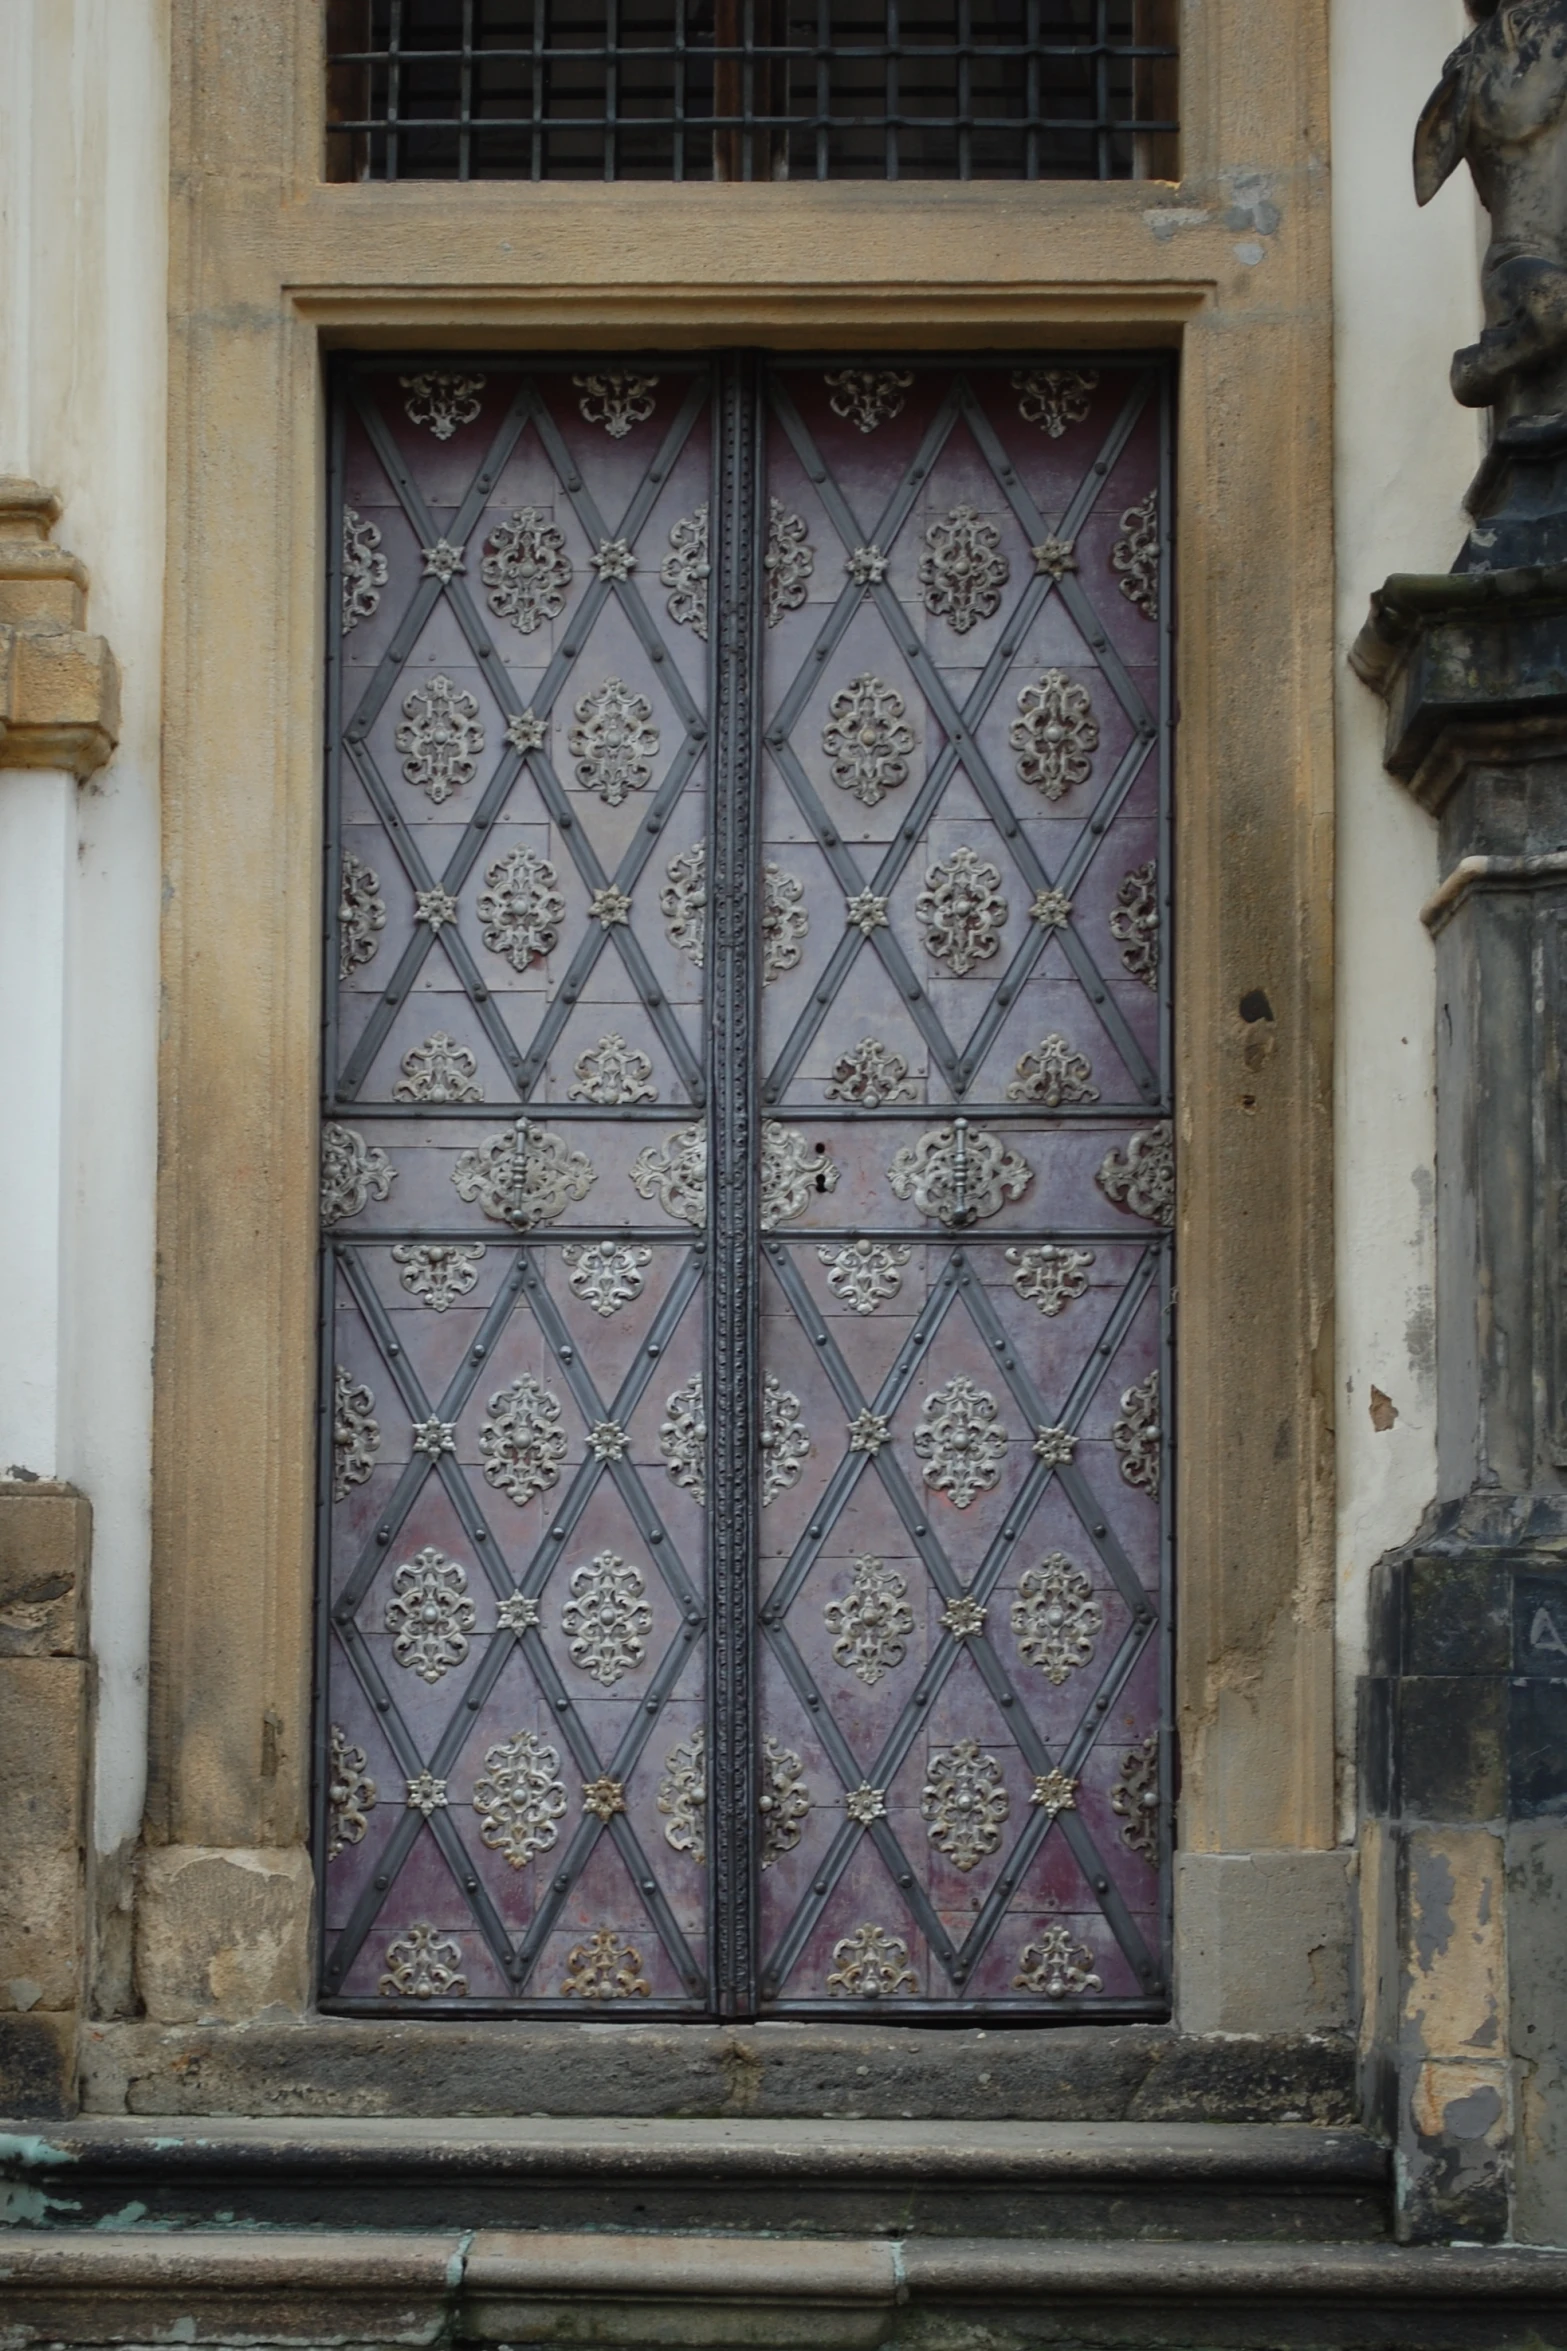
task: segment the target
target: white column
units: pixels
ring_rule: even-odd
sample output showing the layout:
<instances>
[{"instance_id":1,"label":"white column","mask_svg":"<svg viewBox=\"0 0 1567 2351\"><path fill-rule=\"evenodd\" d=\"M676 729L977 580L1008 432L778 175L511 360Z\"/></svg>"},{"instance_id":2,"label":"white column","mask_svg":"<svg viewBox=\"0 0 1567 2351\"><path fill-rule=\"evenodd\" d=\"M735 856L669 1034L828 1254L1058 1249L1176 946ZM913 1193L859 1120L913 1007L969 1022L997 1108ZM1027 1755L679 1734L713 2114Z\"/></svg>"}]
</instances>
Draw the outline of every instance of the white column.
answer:
<instances>
[{"instance_id":1,"label":"white column","mask_svg":"<svg viewBox=\"0 0 1567 2351\"><path fill-rule=\"evenodd\" d=\"M77 783L68 773L0 769L0 1175L0 1476L61 1474L65 1225L69 1212L67 1076L71 907L77 844Z\"/></svg>"}]
</instances>

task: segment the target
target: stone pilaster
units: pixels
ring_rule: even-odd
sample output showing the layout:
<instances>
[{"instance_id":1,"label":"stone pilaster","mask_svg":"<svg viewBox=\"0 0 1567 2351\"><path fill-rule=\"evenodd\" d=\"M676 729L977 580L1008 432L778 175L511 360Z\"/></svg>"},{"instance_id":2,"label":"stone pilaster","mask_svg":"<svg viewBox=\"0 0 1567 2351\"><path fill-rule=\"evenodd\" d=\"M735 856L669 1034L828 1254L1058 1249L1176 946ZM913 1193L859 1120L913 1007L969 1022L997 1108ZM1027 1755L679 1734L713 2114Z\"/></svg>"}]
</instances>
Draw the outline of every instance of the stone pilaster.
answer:
<instances>
[{"instance_id":1,"label":"stone pilaster","mask_svg":"<svg viewBox=\"0 0 1567 2351\"><path fill-rule=\"evenodd\" d=\"M1567 1088L1567 568L1389 580L1355 649L1356 668L1389 702L1388 767L1440 822L1443 878L1424 915L1434 937L1438 977L1438 1501L1416 1540L1380 1565L1361 1715L1363 2060L1369 2097L1399 2150L1400 2226L1407 2237L1567 2242L1567 2120L1560 2052L1567 2043L1567 1274Z\"/></svg>"},{"instance_id":2,"label":"stone pilaster","mask_svg":"<svg viewBox=\"0 0 1567 2351\"><path fill-rule=\"evenodd\" d=\"M79 560L49 540L60 501L33 482L0 476L0 1082L7 1104L8 1209L0 1235L0 1293L6 1301L6 1345L0 1352L0 2112L49 2117L73 2111L86 1974L92 1671L86 1628L91 1523L87 1500L58 1478L62 1383L63 1236L71 1183L66 1095L77 787L112 755L118 732L118 675L106 642L85 632L87 576Z\"/></svg>"}]
</instances>

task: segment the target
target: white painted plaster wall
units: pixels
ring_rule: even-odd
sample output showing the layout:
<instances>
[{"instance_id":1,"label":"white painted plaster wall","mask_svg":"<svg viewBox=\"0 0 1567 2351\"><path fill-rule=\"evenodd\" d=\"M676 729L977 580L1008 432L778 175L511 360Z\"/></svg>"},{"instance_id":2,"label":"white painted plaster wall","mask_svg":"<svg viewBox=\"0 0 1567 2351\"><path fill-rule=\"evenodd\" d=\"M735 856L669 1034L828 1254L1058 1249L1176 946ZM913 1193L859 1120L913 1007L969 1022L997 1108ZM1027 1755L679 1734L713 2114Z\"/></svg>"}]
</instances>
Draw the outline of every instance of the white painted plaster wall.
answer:
<instances>
[{"instance_id":1,"label":"white painted plaster wall","mask_svg":"<svg viewBox=\"0 0 1567 2351\"><path fill-rule=\"evenodd\" d=\"M1418 911L1436 880L1436 826L1382 768L1383 708L1342 659L1365 618L1370 593L1393 571L1449 570L1466 529L1459 502L1481 454L1479 420L1452 402L1447 380L1451 352L1479 331L1477 263L1485 223L1464 170L1423 213L1413 195L1410 154L1417 117L1469 22L1461 0L1335 0L1333 19L1333 191L1337 390L1336 511L1340 655L1338 698L1337 1037L1338 1692L1345 1834L1353 1834L1352 1758L1356 1677L1365 1669L1367 1577L1378 1556L1410 1535L1435 1488L1434 1269L1434 956Z\"/></svg>"},{"instance_id":2,"label":"white painted plaster wall","mask_svg":"<svg viewBox=\"0 0 1567 2351\"><path fill-rule=\"evenodd\" d=\"M91 1630L100 1673L96 1836L105 1851L138 1829L145 1772L156 1144L159 874L159 753L165 498L168 46L167 0L0 0L0 472L34 476L59 492L65 507L56 536L91 568L89 625L109 638L123 673L123 732L115 760L75 798L67 927L64 1078L59 1155L7 1166L7 1180L60 1194L31 1202L41 1226L58 1226L58 1377L54 1457L24 1464L78 1482L95 1508ZM8 1318L0 1322L0 1355L13 1359L30 1341ZM0 772L0 797L20 812L19 778Z\"/></svg>"}]
</instances>

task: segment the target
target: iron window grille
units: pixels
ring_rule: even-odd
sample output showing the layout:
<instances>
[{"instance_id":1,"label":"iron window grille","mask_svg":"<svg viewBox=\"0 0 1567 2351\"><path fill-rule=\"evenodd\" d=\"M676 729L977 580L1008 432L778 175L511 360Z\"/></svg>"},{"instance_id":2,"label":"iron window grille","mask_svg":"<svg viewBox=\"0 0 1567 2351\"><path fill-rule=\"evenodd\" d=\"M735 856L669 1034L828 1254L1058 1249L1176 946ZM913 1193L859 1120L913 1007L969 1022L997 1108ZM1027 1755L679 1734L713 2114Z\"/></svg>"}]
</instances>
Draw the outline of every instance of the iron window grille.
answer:
<instances>
[{"instance_id":1,"label":"iron window grille","mask_svg":"<svg viewBox=\"0 0 1567 2351\"><path fill-rule=\"evenodd\" d=\"M327 0L328 175L335 179L1075 179L1173 178L1177 175L1178 0Z\"/></svg>"}]
</instances>

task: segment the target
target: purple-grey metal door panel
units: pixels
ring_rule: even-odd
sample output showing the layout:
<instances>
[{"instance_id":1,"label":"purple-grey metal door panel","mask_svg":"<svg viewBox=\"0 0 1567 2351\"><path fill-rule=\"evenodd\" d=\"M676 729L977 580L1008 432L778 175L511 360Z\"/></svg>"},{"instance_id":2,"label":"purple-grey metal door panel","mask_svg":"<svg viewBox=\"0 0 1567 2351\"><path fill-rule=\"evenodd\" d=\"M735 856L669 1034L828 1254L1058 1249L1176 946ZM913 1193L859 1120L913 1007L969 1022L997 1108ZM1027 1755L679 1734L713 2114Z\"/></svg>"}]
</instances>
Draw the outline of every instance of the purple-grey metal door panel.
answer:
<instances>
[{"instance_id":1,"label":"purple-grey metal door panel","mask_svg":"<svg viewBox=\"0 0 1567 2351\"><path fill-rule=\"evenodd\" d=\"M778 367L768 384L769 601L763 640L762 1249L761 1738L788 1819L761 1854L761 2005L779 2013L1148 2015L1166 1986L1168 1482L1163 1474L1173 1208L1168 1019L1169 419L1166 377L1149 367L876 365Z\"/></svg>"},{"instance_id":2,"label":"purple-grey metal door panel","mask_svg":"<svg viewBox=\"0 0 1567 2351\"><path fill-rule=\"evenodd\" d=\"M770 363L727 361L348 361L334 379L327 1011L323 1108L323 1471L318 1804L325 2001L358 2012L1153 2016L1167 2005L1170 1259L1174 1211L1169 1079L1170 384L1161 363Z\"/></svg>"}]
</instances>

